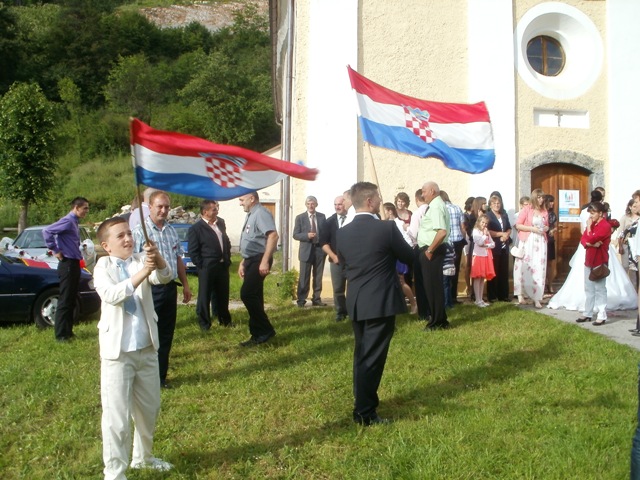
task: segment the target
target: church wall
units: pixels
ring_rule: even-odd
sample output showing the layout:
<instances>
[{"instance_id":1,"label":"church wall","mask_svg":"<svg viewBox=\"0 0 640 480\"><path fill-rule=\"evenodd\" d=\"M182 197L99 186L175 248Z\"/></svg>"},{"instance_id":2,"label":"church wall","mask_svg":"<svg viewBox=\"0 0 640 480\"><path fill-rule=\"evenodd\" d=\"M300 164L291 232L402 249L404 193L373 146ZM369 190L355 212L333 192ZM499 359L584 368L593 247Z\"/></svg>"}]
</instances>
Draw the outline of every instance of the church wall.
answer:
<instances>
[{"instance_id":1,"label":"church wall","mask_svg":"<svg viewBox=\"0 0 640 480\"><path fill-rule=\"evenodd\" d=\"M525 82L521 74L516 74L516 89L517 107L516 124L519 166L523 168L529 158L541 156L546 151L562 150L577 152L593 159L594 163L602 166L603 171L598 172L598 178L604 178L608 184L607 166L608 158L608 113L606 53L597 76L586 91L577 95L571 95L566 98L554 98L538 93ZM535 126L534 113L536 109L541 110L567 112L582 112L588 116L588 128L572 128L552 126ZM594 25L604 47L606 40L606 1L567 1L561 3L575 8L587 16ZM517 1L515 9L516 26L534 8L544 3L536 1ZM571 35L569 28L560 21L557 30L560 35ZM526 194L536 185L531 185L527 188L521 185L520 195ZM567 66L574 56L572 52L566 50ZM529 173L520 171L521 175Z\"/></svg>"}]
</instances>

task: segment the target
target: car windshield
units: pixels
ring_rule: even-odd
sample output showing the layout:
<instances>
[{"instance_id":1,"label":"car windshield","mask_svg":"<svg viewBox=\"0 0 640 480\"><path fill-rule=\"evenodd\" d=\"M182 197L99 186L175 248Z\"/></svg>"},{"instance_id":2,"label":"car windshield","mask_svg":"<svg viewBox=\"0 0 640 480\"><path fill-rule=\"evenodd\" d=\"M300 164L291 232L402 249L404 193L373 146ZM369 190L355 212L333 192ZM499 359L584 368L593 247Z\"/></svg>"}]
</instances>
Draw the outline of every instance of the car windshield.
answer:
<instances>
[{"instance_id":1,"label":"car windshield","mask_svg":"<svg viewBox=\"0 0 640 480\"><path fill-rule=\"evenodd\" d=\"M37 230L25 230L18 235L14 242L14 246L21 248L47 248L44 239L41 228Z\"/></svg>"}]
</instances>

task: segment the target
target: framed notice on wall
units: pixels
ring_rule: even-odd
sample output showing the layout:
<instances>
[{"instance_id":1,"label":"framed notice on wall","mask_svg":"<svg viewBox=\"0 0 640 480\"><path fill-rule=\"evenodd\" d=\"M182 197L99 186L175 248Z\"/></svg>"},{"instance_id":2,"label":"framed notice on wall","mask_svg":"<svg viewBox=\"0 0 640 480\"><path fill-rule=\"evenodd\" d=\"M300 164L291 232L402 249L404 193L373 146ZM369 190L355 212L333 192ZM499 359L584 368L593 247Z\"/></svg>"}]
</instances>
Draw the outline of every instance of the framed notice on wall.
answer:
<instances>
[{"instance_id":1,"label":"framed notice on wall","mask_svg":"<svg viewBox=\"0 0 640 480\"><path fill-rule=\"evenodd\" d=\"M558 206L559 210L559 222L567 222L580 223L580 194L579 190L559 190Z\"/></svg>"}]
</instances>

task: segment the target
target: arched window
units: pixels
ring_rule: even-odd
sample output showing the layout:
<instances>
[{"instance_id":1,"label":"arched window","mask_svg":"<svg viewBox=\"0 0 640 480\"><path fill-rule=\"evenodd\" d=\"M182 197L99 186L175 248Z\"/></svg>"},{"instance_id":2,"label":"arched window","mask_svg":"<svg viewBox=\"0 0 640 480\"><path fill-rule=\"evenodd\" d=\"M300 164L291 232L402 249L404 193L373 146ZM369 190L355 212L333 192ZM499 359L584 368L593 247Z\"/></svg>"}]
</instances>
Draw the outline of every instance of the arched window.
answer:
<instances>
[{"instance_id":1,"label":"arched window","mask_svg":"<svg viewBox=\"0 0 640 480\"><path fill-rule=\"evenodd\" d=\"M529 41L527 45L527 58L532 68L537 72L546 76L557 76L562 70L565 64L565 54L559 42L554 38L547 36L537 36Z\"/></svg>"}]
</instances>

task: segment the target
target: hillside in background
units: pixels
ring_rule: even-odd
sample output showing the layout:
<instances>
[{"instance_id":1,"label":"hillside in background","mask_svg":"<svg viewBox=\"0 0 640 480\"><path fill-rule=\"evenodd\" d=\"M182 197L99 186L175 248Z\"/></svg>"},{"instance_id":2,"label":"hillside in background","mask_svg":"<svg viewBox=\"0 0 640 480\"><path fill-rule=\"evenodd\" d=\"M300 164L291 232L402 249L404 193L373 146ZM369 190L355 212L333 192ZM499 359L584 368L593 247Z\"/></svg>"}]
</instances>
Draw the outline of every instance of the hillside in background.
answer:
<instances>
[{"instance_id":1,"label":"hillside in background","mask_svg":"<svg viewBox=\"0 0 640 480\"><path fill-rule=\"evenodd\" d=\"M66 213L72 198L82 195L90 200L91 209L87 223L99 222L119 211L121 206L131 203L135 189L129 150L129 118L136 117L158 129L187 133L221 144L235 145L262 152L280 143L280 129L274 118L271 82L271 48L268 24L268 0L194 2L190 5L154 6L152 2L79 2L71 0L53 4L29 2L20 6L0 6L0 31L0 58L9 68L0 68L0 98L4 98L13 84L37 84L54 110L56 137L51 168L54 184L49 190L37 187L29 190L26 226L50 223ZM17 227L21 201L0 191L0 229ZM199 204L199 198L177 196L174 204L192 208ZM0 150L0 175L10 178L17 169L4 161Z\"/></svg>"}]
</instances>

